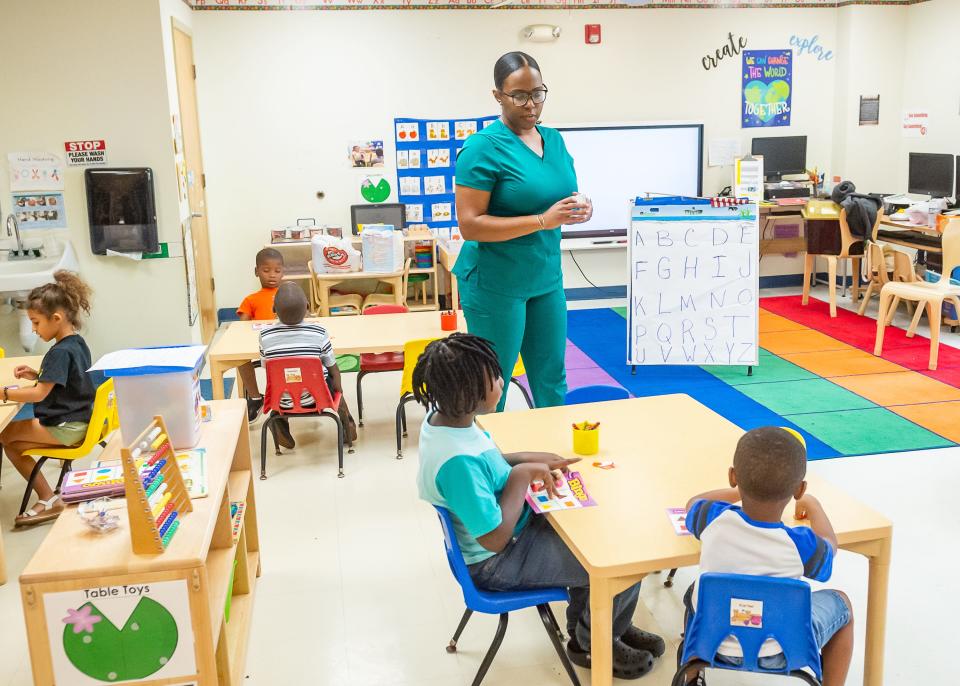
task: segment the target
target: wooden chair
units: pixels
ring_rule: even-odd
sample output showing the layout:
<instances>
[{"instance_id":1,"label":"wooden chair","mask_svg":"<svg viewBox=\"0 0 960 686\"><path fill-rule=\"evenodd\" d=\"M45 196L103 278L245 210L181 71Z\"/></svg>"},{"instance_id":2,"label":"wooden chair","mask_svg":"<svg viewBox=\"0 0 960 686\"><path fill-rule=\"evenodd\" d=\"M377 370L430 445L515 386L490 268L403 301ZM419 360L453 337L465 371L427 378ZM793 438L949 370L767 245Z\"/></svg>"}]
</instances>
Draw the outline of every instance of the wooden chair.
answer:
<instances>
[{"instance_id":1,"label":"wooden chair","mask_svg":"<svg viewBox=\"0 0 960 686\"><path fill-rule=\"evenodd\" d=\"M802 304L807 306L809 299L809 292L812 275L815 279L815 269L816 257L824 257L828 263L828 282L830 313L831 317L836 317L836 281L838 261L842 259L851 260L853 278L851 291L854 303L859 299L859 284L860 262L864 252L864 241L853 237L848 224L845 210L841 209L838 217L840 245L838 247L835 240L816 240L812 232L808 232L808 249L805 255L804 276ZM821 218L807 218L808 227L815 221L820 222Z\"/></svg>"},{"instance_id":2,"label":"wooden chair","mask_svg":"<svg viewBox=\"0 0 960 686\"><path fill-rule=\"evenodd\" d=\"M356 294L335 294L331 293L328 297L328 305L332 316L357 315L361 313L363 306L363 296ZM317 276L313 268L313 263L311 259L308 263L308 267L310 275L310 293L311 309L315 312L319 309L319 296L317 282ZM340 311L332 312L337 307Z\"/></svg>"},{"instance_id":3,"label":"wooden chair","mask_svg":"<svg viewBox=\"0 0 960 686\"><path fill-rule=\"evenodd\" d=\"M409 282L409 275L412 258L408 257L405 262L403 272L403 278L399 294L395 293L388 294L374 293L368 295L363 299L362 310L365 310L370 307L381 305L405 305Z\"/></svg>"},{"instance_id":4,"label":"wooden chair","mask_svg":"<svg viewBox=\"0 0 960 686\"><path fill-rule=\"evenodd\" d=\"M951 275L954 269L960 266L960 219L954 217L943 232L942 242L943 256L943 269L939 282L933 283L919 281L910 283L887 282L882 288L880 295L880 308L877 321L877 332L874 355L881 356L885 328L889 319L889 313L900 299L917 302L917 308L906 336L913 337L922 311L926 310L930 328L930 352L928 368L934 371L937 367L942 310L944 301L950 301L960 312L960 286L951 285Z\"/></svg>"},{"instance_id":5,"label":"wooden chair","mask_svg":"<svg viewBox=\"0 0 960 686\"><path fill-rule=\"evenodd\" d=\"M871 236L871 242L867 244L865 257L868 285L857 314L863 315L871 298L875 294L879 297L882 287L890 281L910 283L919 281L908 255L900 251L893 250L894 263L892 273L888 268L885 254L882 245L878 244L878 230L884 215L882 210L878 212ZM895 300L894 306L890 308L890 314L887 323L891 321L899 301ZM913 314L911 302L907 300L908 314Z\"/></svg>"}]
</instances>

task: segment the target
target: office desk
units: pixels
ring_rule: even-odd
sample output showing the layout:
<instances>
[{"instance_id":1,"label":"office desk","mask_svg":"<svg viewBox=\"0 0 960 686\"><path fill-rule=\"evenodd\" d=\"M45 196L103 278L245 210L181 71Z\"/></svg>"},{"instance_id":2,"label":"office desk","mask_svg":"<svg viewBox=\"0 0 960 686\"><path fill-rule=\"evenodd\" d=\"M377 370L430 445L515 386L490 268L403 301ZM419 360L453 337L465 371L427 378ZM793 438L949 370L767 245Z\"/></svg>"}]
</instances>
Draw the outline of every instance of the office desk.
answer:
<instances>
[{"instance_id":1,"label":"office desk","mask_svg":"<svg viewBox=\"0 0 960 686\"><path fill-rule=\"evenodd\" d=\"M319 323L328 330L336 354L382 353L402 350L405 343L410 340L445 337L450 334L440 328L440 314L436 311L395 314L310 318L305 321ZM213 397L218 400L224 397L223 376L227 370L259 358L259 332L267 322L239 321L229 323L214 344L210 346L208 354L210 365ZM458 331L467 332L465 320L461 312L458 318Z\"/></svg>"},{"instance_id":2,"label":"office desk","mask_svg":"<svg viewBox=\"0 0 960 686\"><path fill-rule=\"evenodd\" d=\"M885 217L881 220L878 232L878 239L884 242L933 253L942 254L941 234L931 227L914 225L908 222L898 221Z\"/></svg>"},{"instance_id":3,"label":"office desk","mask_svg":"<svg viewBox=\"0 0 960 686\"><path fill-rule=\"evenodd\" d=\"M760 220L760 257L770 254L783 254L800 253L806 250L805 225L802 215L803 205L782 205L761 203L759 208ZM775 233L776 226L779 220L791 220L800 224L800 231L798 237L776 238Z\"/></svg>"},{"instance_id":4,"label":"office desk","mask_svg":"<svg viewBox=\"0 0 960 686\"><path fill-rule=\"evenodd\" d=\"M572 457L570 423L588 420L601 422L600 453L581 462L578 468L598 506L548 515L553 526L590 575L590 603L592 622L592 686L612 685L612 597L654 571L698 564L700 545L692 536L676 536L665 509L683 506L691 495L725 485L735 446L744 431L686 395L680 394L486 415L478 419L504 453L535 449ZM856 619L866 623L865 686L880 686L883 681L884 638L892 530L891 522L814 474L808 474L809 490L823 503L837 534L840 547L869 558L868 604L866 614ZM589 466L595 460L615 460L616 468L608 471ZM792 507L787 507L787 523L794 526Z\"/></svg>"},{"instance_id":5,"label":"office desk","mask_svg":"<svg viewBox=\"0 0 960 686\"><path fill-rule=\"evenodd\" d=\"M23 357L0 358L0 386L7 386L14 385L29 386L34 382L14 379L13 370L20 365L26 365L38 370L43 356L21 356ZM13 419L22 408L23 403L12 402L6 403L0 403L0 430L4 429ZM0 585L5 584L7 580L5 556L2 534L0 532Z\"/></svg>"}]
</instances>

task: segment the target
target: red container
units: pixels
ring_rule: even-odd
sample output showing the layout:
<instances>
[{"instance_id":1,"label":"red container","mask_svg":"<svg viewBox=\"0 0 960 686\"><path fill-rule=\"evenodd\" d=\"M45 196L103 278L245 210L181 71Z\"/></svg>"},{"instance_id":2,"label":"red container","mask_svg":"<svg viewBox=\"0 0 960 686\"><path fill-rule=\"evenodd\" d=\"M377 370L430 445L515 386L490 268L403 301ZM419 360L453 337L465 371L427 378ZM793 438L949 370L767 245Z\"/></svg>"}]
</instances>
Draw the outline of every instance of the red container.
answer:
<instances>
[{"instance_id":1,"label":"red container","mask_svg":"<svg viewBox=\"0 0 960 686\"><path fill-rule=\"evenodd\" d=\"M441 312L440 316L441 324L441 329L444 331L456 331L458 327L458 314L454 311L448 311L444 312Z\"/></svg>"}]
</instances>

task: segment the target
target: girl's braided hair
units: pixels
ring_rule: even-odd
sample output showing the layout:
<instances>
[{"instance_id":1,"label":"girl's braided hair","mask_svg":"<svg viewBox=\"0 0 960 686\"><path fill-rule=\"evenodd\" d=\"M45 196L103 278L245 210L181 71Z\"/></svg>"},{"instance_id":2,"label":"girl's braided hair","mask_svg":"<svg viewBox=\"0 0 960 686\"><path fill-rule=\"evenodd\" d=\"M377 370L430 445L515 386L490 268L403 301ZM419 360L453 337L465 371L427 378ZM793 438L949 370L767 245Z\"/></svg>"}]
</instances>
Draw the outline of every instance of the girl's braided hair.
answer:
<instances>
[{"instance_id":1,"label":"girl's braided hair","mask_svg":"<svg viewBox=\"0 0 960 686\"><path fill-rule=\"evenodd\" d=\"M495 383L502 375L502 369L491 342L481 337L469 334L455 333L448 337L431 342L418 360L412 376L413 393L415 400L429 410L439 411L448 416L461 416L475 412Z\"/></svg>"}]
</instances>

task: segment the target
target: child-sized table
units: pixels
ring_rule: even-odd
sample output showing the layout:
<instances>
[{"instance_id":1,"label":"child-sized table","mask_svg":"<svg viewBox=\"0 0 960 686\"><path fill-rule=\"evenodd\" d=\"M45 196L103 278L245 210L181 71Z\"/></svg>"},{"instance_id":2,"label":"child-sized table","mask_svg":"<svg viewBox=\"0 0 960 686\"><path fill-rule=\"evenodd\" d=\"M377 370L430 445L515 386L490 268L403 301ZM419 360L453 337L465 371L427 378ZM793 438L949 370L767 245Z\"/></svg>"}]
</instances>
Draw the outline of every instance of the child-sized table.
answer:
<instances>
[{"instance_id":1,"label":"child-sized table","mask_svg":"<svg viewBox=\"0 0 960 686\"><path fill-rule=\"evenodd\" d=\"M545 515L590 575L592 686L612 685L612 597L655 571L698 564L700 545L692 536L677 536L666 509L684 506L691 495L727 485L727 475L737 441L744 431L686 395L678 394L481 416L478 421L505 453L536 449L574 458L570 424L587 420L600 423L600 452L574 467L583 475L586 488L598 506ZM864 686L880 686L883 682L884 638L892 530L891 522L812 473L807 476L809 491L821 501L835 529L841 547L869 558L869 575L864 678ZM615 461L614 469L593 468L593 461ZM788 507L786 523L794 525L792 508Z\"/></svg>"}]
</instances>

